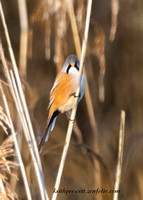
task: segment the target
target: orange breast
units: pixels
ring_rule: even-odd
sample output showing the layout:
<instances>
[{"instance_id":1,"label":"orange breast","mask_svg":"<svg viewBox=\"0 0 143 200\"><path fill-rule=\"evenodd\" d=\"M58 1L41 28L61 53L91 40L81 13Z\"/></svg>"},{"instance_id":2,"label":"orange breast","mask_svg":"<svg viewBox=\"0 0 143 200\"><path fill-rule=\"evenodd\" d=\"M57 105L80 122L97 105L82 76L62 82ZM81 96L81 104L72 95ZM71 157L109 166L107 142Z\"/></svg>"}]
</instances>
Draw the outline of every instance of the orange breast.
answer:
<instances>
[{"instance_id":1,"label":"orange breast","mask_svg":"<svg viewBox=\"0 0 143 200\"><path fill-rule=\"evenodd\" d=\"M52 113L57 110L57 109L65 104L66 104L69 99L71 94L75 93L77 88L77 82L76 84L73 80L73 77L70 75L63 72L60 72L57 77L58 80L59 78L59 81L57 85L53 90L50 96L50 101L54 102L51 105L49 112L49 117L51 117Z\"/></svg>"}]
</instances>

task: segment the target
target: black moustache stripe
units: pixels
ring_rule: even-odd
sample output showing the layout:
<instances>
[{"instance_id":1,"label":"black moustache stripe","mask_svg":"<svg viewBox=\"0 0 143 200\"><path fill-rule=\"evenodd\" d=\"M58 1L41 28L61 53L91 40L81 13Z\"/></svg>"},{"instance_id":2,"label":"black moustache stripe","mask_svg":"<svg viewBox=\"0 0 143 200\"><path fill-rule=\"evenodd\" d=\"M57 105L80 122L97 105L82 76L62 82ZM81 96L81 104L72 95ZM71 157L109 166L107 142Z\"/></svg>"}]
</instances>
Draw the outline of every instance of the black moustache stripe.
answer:
<instances>
[{"instance_id":1,"label":"black moustache stripe","mask_svg":"<svg viewBox=\"0 0 143 200\"><path fill-rule=\"evenodd\" d=\"M67 69L66 72L68 74L71 67L71 65L69 64Z\"/></svg>"},{"instance_id":2,"label":"black moustache stripe","mask_svg":"<svg viewBox=\"0 0 143 200\"><path fill-rule=\"evenodd\" d=\"M68 74L71 67L71 64L69 64L67 69L66 72ZM79 68L77 64L75 64L74 66L79 72Z\"/></svg>"},{"instance_id":3,"label":"black moustache stripe","mask_svg":"<svg viewBox=\"0 0 143 200\"><path fill-rule=\"evenodd\" d=\"M79 68L77 64L75 64L74 66L79 72Z\"/></svg>"}]
</instances>

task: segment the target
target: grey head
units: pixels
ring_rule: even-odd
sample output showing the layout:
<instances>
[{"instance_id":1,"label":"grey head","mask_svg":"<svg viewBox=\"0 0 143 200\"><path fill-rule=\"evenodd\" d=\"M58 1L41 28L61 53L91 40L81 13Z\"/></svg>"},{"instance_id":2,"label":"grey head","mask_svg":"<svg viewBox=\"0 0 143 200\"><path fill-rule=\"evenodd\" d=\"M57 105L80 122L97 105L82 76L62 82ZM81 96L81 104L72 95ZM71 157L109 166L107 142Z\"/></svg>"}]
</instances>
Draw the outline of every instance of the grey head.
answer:
<instances>
[{"instance_id":1,"label":"grey head","mask_svg":"<svg viewBox=\"0 0 143 200\"><path fill-rule=\"evenodd\" d=\"M68 56L63 66L62 71L66 73L69 73L69 71L71 67L75 67L77 71L79 71L80 63L77 57L78 56L73 55L69 55L71 56Z\"/></svg>"}]
</instances>

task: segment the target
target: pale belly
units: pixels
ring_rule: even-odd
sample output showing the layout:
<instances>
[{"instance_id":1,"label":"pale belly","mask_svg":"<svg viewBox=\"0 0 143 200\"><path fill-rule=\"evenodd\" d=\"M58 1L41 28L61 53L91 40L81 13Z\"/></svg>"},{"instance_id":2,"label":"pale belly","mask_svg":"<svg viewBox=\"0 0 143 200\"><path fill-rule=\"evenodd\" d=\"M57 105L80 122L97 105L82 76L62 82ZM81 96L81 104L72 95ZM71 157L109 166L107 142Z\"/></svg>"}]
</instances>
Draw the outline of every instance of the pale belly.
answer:
<instances>
[{"instance_id":1,"label":"pale belly","mask_svg":"<svg viewBox=\"0 0 143 200\"><path fill-rule=\"evenodd\" d=\"M71 96L67 102L67 103L61 106L60 106L58 110L62 113L66 112L70 110L74 107L75 101L75 97L73 96Z\"/></svg>"}]
</instances>

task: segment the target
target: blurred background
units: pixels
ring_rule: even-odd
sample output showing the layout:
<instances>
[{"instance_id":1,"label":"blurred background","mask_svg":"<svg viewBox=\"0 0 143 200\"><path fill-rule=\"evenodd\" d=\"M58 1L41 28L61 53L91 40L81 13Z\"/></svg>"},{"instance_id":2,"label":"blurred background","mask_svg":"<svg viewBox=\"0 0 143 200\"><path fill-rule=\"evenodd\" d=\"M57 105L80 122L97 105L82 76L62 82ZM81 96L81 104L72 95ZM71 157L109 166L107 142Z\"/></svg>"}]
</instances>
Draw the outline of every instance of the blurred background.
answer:
<instances>
[{"instance_id":1,"label":"blurred background","mask_svg":"<svg viewBox=\"0 0 143 200\"><path fill-rule=\"evenodd\" d=\"M125 109L126 115L124 153L123 160L123 165L120 188L119 199L125 200L138 200L143 199L143 172L142 168L143 164L143 86L143 0L129 0L131 1L120 0L119 5L119 13L114 17L114 8L116 14L116 5L118 8L118 1L94 0L93 2L85 64L85 68L88 84L86 88L86 95L79 104L75 124L62 178L60 188L71 189L91 189L104 188L108 190L113 190L114 186L118 154L119 129L120 125L120 111ZM27 30L28 43L27 50L25 54L24 61L21 61L21 49L25 49L25 43L20 47L21 28L18 1L2 1L7 24L14 52L21 76L23 81L24 89L37 141L39 140L45 127L48 111L49 93L57 73L58 73L68 55L75 54L79 57L80 53L75 44L79 46L78 39L74 40L76 33L76 29L71 28L75 16L80 42L82 44L85 23L87 0L73 0L73 10L67 8L66 0L32 0L26 2L28 23L28 30L24 29L24 35ZM51 133L48 143L45 144L41 157L45 180L49 196L52 196L55 181L65 139L68 122L67 115L63 114L57 118L55 129ZM30 185L32 191L33 199L39 199L39 194L33 173L33 169L30 159L29 153L26 147L27 145L21 132L21 150L29 179ZM89 194L59 194L57 199L61 200L68 199L81 200L99 199L98 195L104 200L111 200L114 194L105 194L101 195ZM20 199L26 199L19 171L17 183L13 177L10 181L11 187L16 190ZM16 116L14 103L6 86L3 86L7 95L15 127L19 128L18 121ZM0 35L7 60L10 61L3 29L2 24L0 24ZM3 71L3 67L0 65L0 79L6 81ZM6 137L1 128L1 141ZM113 35L111 33L111 28L116 29Z\"/></svg>"}]
</instances>

